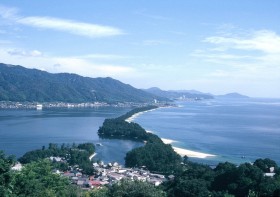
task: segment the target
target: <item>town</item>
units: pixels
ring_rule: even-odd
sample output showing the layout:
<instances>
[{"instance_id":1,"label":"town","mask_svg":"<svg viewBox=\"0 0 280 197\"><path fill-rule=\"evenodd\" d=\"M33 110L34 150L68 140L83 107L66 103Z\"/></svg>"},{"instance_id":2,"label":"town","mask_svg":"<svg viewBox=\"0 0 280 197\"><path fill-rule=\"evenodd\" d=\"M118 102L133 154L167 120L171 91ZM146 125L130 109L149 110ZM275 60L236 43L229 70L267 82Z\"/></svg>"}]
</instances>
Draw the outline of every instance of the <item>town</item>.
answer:
<instances>
[{"instance_id":1,"label":"town","mask_svg":"<svg viewBox=\"0 0 280 197\"><path fill-rule=\"evenodd\" d=\"M111 185L123 179L135 180L148 182L156 186L160 185L163 182L167 180L164 175L159 174L155 174L141 168L127 168L123 167L116 162L105 164L102 162L98 163L96 162L92 164L95 171L95 173L93 176L89 176L82 173L78 166L74 166L71 170L65 172L61 172L55 169L54 172L61 175L61 176L69 178L72 184L79 186L84 189L99 188L105 185ZM169 178L175 178L172 174Z\"/></svg>"},{"instance_id":2,"label":"town","mask_svg":"<svg viewBox=\"0 0 280 197\"><path fill-rule=\"evenodd\" d=\"M148 182L155 186L158 186L165 181L169 180L174 179L174 175L169 175L166 179L165 175L152 173L145 169L145 165L140 168L126 168L116 162L106 164L101 161L99 162L94 162L92 166L95 172L94 174L90 176L83 173L83 170L79 168L79 165L70 166L68 171L62 171L57 169L53 169L53 173L59 175L68 179L72 184L76 185L85 190L89 190L95 188L101 188L106 185L110 186L119 181L123 179L128 179L134 181L134 180ZM62 157L54 157L52 156L48 158L51 162L56 163L67 163L66 159ZM12 170L20 171L24 165L18 163L12 167Z\"/></svg>"},{"instance_id":3,"label":"town","mask_svg":"<svg viewBox=\"0 0 280 197\"><path fill-rule=\"evenodd\" d=\"M48 109L51 108L86 108L105 107L109 107L107 106L116 107L141 107L146 106L152 104L150 103L142 103L126 102L110 104L105 102L96 102L76 103L54 102L45 102L41 103L37 102L20 102L4 101L0 101L0 109L34 109L41 110L44 108ZM160 106L165 105L167 104L165 103L158 103L155 100L153 104L156 104Z\"/></svg>"}]
</instances>

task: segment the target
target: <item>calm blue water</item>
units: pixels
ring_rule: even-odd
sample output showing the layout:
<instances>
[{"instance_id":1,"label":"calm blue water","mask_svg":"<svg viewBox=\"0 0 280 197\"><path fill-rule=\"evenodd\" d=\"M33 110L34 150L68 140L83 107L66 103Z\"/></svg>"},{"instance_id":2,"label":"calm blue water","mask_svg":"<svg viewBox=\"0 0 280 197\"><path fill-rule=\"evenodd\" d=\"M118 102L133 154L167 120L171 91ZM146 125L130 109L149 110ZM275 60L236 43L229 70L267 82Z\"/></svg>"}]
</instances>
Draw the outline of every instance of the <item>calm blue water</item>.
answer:
<instances>
[{"instance_id":1,"label":"calm blue water","mask_svg":"<svg viewBox=\"0 0 280 197\"><path fill-rule=\"evenodd\" d=\"M105 118L111 118L119 116L130 110L131 109L125 108L99 107L101 108L65 109L48 109L40 111L32 110L0 110L0 150L4 150L6 154L12 154L18 157L23 155L25 152L36 149L40 149L43 145L47 146L50 143L81 143L86 142L101 143L105 146L97 147L97 159L101 159L106 162L112 161L116 161L120 163L124 163L123 159L127 151L142 145L142 143L120 140L103 140L98 138L97 131L102 124Z\"/></svg>"},{"instance_id":2,"label":"calm blue water","mask_svg":"<svg viewBox=\"0 0 280 197\"><path fill-rule=\"evenodd\" d=\"M229 161L234 163L251 162L258 158L271 158L280 164L280 100L272 99L247 99L231 100L213 99L213 100L190 102L177 102L180 107L174 108L162 108L151 112L145 113L134 120L148 130L152 131L160 137L175 140L174 146L191 150L217 155L217 157L208 159L191 159L196 161L214 165L220 162Z\"/></svg>"},{"instance_id":3,"label":"calm blue water","mask_svg":"<svg viewBox=\"0 0 280 197\"><path fill-rule=\"evenodd\" d=\"M258 158L270 158L280 163L280 100L262 99L222 100L216 99L214 100L191 102L177 102L180 107L172 108L163 108L143 114L134 121L142 125L146 130L150 130L163 138L172 139L178 141L172 144L179 147L201 152L214 154L218 157L207 159L192 159L192 160L214 165L220 162L228 161L236 163L249 162L253 161ZM37 149L49 143L79 143L86 142L101 143L105 146L97 147L97 159L101 159L106 162L115 161L122 163L126 152L143 144L124 140L103 140L98 138L97 131L102 124L105 118L111 118L119 116L131 110L127 108L118 108L104 107L102 108L80 109L55 109L39 111L33 110L0 110L0 150L4 150L6 154L13 154L19 157L27 151Z\"/></svg>"}]
</instances>

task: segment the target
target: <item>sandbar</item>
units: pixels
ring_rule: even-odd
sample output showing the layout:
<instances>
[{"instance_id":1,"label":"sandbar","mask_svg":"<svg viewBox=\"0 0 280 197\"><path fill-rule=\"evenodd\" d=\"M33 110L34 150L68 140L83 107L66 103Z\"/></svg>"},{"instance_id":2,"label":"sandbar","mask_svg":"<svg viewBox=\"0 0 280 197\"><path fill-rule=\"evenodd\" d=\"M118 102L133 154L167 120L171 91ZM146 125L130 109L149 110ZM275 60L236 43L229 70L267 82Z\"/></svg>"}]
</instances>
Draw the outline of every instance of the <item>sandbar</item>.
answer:
<instances>
[{"instance_id":1,"label":"sandbar","mask_svg":"<svg viewBox=\"0 0 280 197\"><path fill-rule=\"evenodd\" d=\"M209 157L215 157L216 155L205 153L189 150L185 149L172 146L172 147L176 153L178 153L181 157L182 155L182 157L186 155L186 156L190 157L199 158L203 159ZM161 138L162 141L166 144L171 144L177 141L169 139Z\"/></svg>"}]
</instances>

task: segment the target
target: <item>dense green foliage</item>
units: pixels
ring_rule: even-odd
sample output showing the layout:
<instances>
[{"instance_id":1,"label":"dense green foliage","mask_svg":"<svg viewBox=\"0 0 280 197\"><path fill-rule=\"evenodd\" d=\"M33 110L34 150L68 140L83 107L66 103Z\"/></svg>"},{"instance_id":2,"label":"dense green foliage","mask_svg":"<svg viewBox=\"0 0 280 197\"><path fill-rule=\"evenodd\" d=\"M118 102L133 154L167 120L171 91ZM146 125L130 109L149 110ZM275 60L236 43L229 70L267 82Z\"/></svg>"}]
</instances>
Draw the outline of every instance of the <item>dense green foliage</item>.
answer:
<instances>
[{"instance_id":1,"label":"dense green foliage","mask_svg":"<svg viewBox=\"0 0 280 197\"><path fill-rule=\"evenodd\" d=\"M99 190L94 190L90 192L89 192L88 196L93 197L165 197L166 193L159 188L156 187L146 182L138 181L125 180L121 180L118 184L114 184L112 187Z\"/></svg>"},{"instance_id":2,"label":"dense green foliage","mask_svg":"<svg viewBox=\"0 0 280 197\"><path fill-rule=\"evenodd\" d=\"M65 178L63 178L59 175L52 173L52 167L50 161L46 160L41 160L39 161L30 163L25 165L23 169L19 172L15 172L14 176L13 189L13 195L19 197L23 196L36 197L53 197L57 196L61 197L76 196L81 192L75 187L70 185L69 180Z\"/></svg>"},{"instance_id":3,"label":"dense green foliage","mask_svg":"<svg viewBox=\"0 0 280 197\"><path fill-rule=\"evenodd\" d=\"M137 108L130 111L124 115L117 118L111 119L105 119L104 123L103 124L99 129L97 134L101 137L108 138L123 138L127 139L145 141L143 140L148 140L148 136L147 133L139 124L131 122L130 123L126 121L125 120L135 114L141 112L157 108L156 106L147 106L145 107Z\"/></svg>"},{"instance_id":4,"label":"dense green foliage","mask_svg":"<svg viewBox=\"0 0 280 197\"><path fill-rule=\"evenodd\" d=\"M27 101L31 102L35 101L40 102L56 102L56 101L77 103L84 102L93 102L95 101L112 103L121 102L152 102L155 98L159 100L166 100L133 87L111 78L94 78L84 77L74 74L61 73L59 74L53 74L34 69L29 69L19 66L13 66L0 63L0 101Z\"/></svg>"},{"instance_id":5,"label":"dense green foliage","mask_svg":"<svg viewBox=\"0 0 280 197\"><path fill-rule=\"evenodd\" d=\"M139 124L131 122L132 123L127 122L123 120L115 119L106 119L103 124L102 127L99 128L98 133L100 137L107 138L124 138L134 140L142 140L140 141L146 140L147 136L146 137L146 132Z\"/></svg>"},{"instance_id":6,"label":"dense green foliage","mask_svg":"<svg viewBox=\"0 0 280 197\"><path fill-rule=\"evenodd\" d=\"M6 157L2 150L1 152L0 150L0 196L8 196L12 191L12 187L11 183L12 179L12 175L10 169L13 164L14 164L15 160L13 157Z\"/></svg>"},{"instance_id":7,"label":"dense green foliage","mask_svg":"<svg viewBox=\"0 0 280 197\"><path fill-rule=\"evenodd\" d=\"M185 157L184 162L181 166L181 173L178 170L174 180L169 180L159 187L156 187L146 182L125 180L102 189L97 189L87 192L83 192L78 188L70 184L68 180L51 172L55 167L53 163L48 160L40 160L25 164L21 171L12 171L11 168L15 161L12 157L6 157L1 151L0 158L0 196L22 197L27 196L41 197L71 196L76 197L80 196L89 197L116 197L114 196L140 197L144 196L151 197L163 196L174 197L199 197L210 196L214 197L247 196L253 197L262 196L280 196L280 172L279 168L275 162L269 159L258 159L253 164L245 163L238 166L227 162L219 164L215 169L211 169L209 166L195 163L188 161ZM270 167L274 167L276 173L274 177L267 177L263 174L269 171ZM153 141L157 141L155 137Z\"/></svg>"},{"instance_id":8,"label":"dense green foliage","mask_svg":"<svg viewBox=\"0 0 280 197\"><path fill-rule=\"evenodd\" d=\"M170 181L164 184L164 189L170 197L176 197L191 196L195 197L204 196L231 196L229 195L237 196L280 196L280 175L278 166L272 160L266 159L259 159L253 164L245 163L238 166L227 162L225 163L220 163L214 170L207 166L185 161L185 165L182 166L183 172L175 177L175 181ZM268 171L270 167L275 167L276 171L276 175L273 177L267 177L263 174ZM264 164L265 168L261 169L258 165L260 163Z\"/></svg>"},{"instance_id":9,"label":"dense green foliage","mask_svg":"<svg viewBox=\"0 0 280 197\"><path fill-rule=\"evenodd\" d=\"M21 171L14 171L10 169L16 161L11 157L6 157L2 151L0 153L0 197L57 197L63 197L80 196L81 191L77 188L71 185L70 185L69 181L56 174L52 173L52 169L54 168L49 160L40 160L36 162L32 162L25 165Z\"/></svg>"},{"instance_id":10,"label":"dense green foliage","mask_svg":"<svg viewBox=\"0 0 280 197\"><path fill-rule=\"evenodd\" d=\"M163 143L160 138L159 139L156 135L150 134L148 136L147 143L142 147L136 148L130 151L126 154L125 161L125 165L128 167L139 167L144 166L151 171L166 174L172 174L179 170L180 169L181 157L175 152L171 146Z\"/></svg>"},{"instance_id":11,"label":"dense green foliage","mask_svg":"<svg viewBox=\"0 0 280 197\"><path fill-rule=\"evenodd\" d=\"M92 143L88 143L80 144L77 147L75 144L71 145L72 146L63 144L60 147L59 145L50 143L48 148L47 149L43 147L41 150L38 150L30 151L26 153L20 158L19 159L20 162L24 164L29 163L33 161L37 161L46 158L53 156L58 157L62 157L66 159L67 163L63 163L57 162L59 163L54 163L55 167L61 170L66 170L68 167L68 165L79 165L80 168L84 170L82 171L87 174L92 174L93 172L92 164L89 160L89 156L94 153L95 149L95 147Z\"/></svg>"}]
</instances>

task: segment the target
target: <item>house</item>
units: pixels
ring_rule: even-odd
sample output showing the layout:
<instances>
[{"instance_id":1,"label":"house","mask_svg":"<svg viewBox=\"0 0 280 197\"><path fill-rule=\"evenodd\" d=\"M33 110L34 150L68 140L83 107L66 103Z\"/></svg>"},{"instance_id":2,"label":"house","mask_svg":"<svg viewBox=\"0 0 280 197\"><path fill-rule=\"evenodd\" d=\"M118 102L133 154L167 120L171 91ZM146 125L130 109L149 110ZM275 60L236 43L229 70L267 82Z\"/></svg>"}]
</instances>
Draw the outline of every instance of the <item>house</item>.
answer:
<instances>
[{"instance_id":1,"label":"house","mask_svg":"<svg viewBox=\"0 0 280 197\"><path fill-rule=\"evenodd\" d=\"M49 159L53 162L62 162L63 161L61 157L55 157L51 156Z\"/></svg>"},{"instance_id":2,"label":"house","mask_svg":"<svg viewBox=\"0 0 280 197\"><path fill-rule=\"evenodd\" d=\"M83 186L85 181L83 180L78 180L77 183L78 186Z\"/></svg>"},{"instance_id":3,"label":"house","mask_svg":"<svg viewBox=\"0 0 280 197\"><path fill-rule=\"evenodd\" d=\"M269 177L275 177L273 176L277 173L264 173L264 176Z\"/></svg>"},{"instance_id":4,"label":"house","mask_svg":"<svg viewBox=\"0 0 280 197\"><path fill-rule=\"evenodd\" d=\"M21 171L22 167L23 167L21 163L17 163L10 169L17 171Z\"/></svg>"},{"instance_id":5,"label":"house","mask_svg":"<svg viewBox=\"0 0 280 197\"><path fill-rule=\"evenodd\" d=\"M76 175L74 173L70 172L66 171L68 172L64 172L63 176L67 177L71 178L69 177L74 177Z\"/></svg>"},{"instance_id":6,"label":"house","mask_svg":"<svg viewBox=\"0 0 280 197\"><path fill-rule=\"evenodd\" d=\"M109 179L118 181L121 180L124 176L120 174L114 173L115 172L108 174Z\"/></svg>"},{"instance_id":7,"label":"house","mask_svg":"<svg viewBox=\"0 0 280 197\"><path fill-rule=\"evenodd\" d=\"M154 174L150 173L150 176L156 177L162 179L166 178L165 177L164 175L158 174Z\"/></svg>"},{"instance_id":8,"label":"house","mask_svg":"<svg viewBox=\"0 0 280 197\"><path fill-rule=\"evenodd\" d=\"M149 182L155 185L155 186L159 186L163 181L162 179L155 178L152 178L148 179L148 181Z\"/></svg>"}]
</instances>

